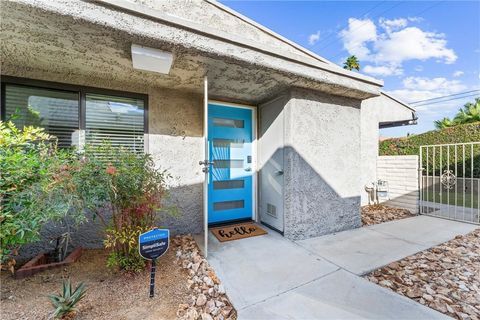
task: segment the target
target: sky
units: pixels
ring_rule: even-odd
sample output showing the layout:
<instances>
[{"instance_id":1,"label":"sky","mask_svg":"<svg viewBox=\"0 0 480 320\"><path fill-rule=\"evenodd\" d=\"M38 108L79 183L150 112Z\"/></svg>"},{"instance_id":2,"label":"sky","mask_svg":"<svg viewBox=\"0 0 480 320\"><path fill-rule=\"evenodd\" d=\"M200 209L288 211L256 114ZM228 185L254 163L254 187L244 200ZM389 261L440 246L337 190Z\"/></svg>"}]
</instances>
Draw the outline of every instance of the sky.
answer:
<instances>
[{"instance_id":1,"label":"sky","mask_svg":"<svg viewBox=\"0 0 480 320\"><path fill-rule=\"evenodd\" d=\"M349 55L356 55L360 62L361 68L360 72L384 81L384 90L401 100L410 103L480 89L480 1L222 1L225 5L323 57L341 66ZM386 137L396 137L425 132L434 129L433 121L447 117L452 118L465 103L480 97L480 92L476 91L443 99L414 104L419 119L417 125L382 129L380 135ZM461 98L453 100L437 103L452 98Z\"/></svg>"}]
</instances>

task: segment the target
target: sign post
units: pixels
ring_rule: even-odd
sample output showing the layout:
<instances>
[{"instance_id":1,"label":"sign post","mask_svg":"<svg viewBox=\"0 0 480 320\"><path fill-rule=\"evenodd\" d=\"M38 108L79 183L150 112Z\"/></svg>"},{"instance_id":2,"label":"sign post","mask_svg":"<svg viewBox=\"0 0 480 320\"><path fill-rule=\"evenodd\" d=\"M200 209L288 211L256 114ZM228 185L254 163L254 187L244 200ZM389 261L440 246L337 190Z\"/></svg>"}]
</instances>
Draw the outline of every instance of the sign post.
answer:
<instances>
[{"instance_id":1,"label":"sign post","mask_svg":"<svg viewBox=\"0 0 480 320\"><path fill-rule=\"evenodd\" d=\"M169 245L169 229L154 229L139 235L139 253L144 259L151 260L150 291L150 298L154 297L155 274L156 268L156 259L163 255L168 249Z\"/></svg>"}]
</instances>

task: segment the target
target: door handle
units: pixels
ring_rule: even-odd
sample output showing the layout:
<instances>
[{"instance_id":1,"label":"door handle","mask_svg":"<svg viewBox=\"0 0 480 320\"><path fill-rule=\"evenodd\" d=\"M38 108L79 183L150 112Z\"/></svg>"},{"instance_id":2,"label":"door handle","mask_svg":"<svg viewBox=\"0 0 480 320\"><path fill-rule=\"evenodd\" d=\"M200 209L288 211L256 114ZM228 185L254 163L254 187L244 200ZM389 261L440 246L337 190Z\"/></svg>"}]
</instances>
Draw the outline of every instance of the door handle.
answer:
<instances>
[{"instance_id":1,"label":"door handle","mask_svg":"<svg viewBox=\"0 0 480 320\"><path fill-rule=\"evenodd\" d=\"M247 167L249 168L245 168L245 172L246 171L248 172L252 170L251 167Z\"/></svg>"},{"instance_id":2,"label":"door handle","mask_svg":"<svg viewBox=\"0 0 480 320\"><path fill-rule=\"evenodd\" d=\"M282 170L278 170L274 173L276 173L276 175L283 175L284 173L284 171Z\"/></svg>"},{"instance_id":3,"label":"door handle","mask_svg":"<svg viewBox=\"0 0 480 320\"><path fill-rule=\"evenodd\" d=\"M207 173L209 172L209 167L210 165L214 165L215 164L212 160L211 162L207 160L202 160L204 161L199 161L199 165L203 165L202 172Z\"/></svg>"}]
</instances>

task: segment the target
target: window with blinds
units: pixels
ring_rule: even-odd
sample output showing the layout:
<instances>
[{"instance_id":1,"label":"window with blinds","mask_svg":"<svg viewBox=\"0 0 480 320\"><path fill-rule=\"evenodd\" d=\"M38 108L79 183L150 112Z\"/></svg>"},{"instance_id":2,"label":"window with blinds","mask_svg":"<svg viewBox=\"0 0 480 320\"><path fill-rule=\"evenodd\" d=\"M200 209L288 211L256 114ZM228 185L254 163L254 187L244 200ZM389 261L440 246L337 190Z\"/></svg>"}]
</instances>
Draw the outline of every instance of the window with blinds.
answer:
<instances>
[{"instance_id":1,"label":"window with blinds","mask_svg":"<svg viewBox=\"0 0 480 320\"><path fill-rule=\"evenodd\" d=\"M58 145L61 147L69 147L73 145L78 145L79 117L79 93L59 90L55 90L7 84L5 87L5 111L6 119L11 119L20 130L25 126L32 126L43 127L47 133L58 138Z\"/></svg>"},{"instance_id":2,"label":"window with blinds","mask_svg":"<svg viewBox=\"0 0 480 320\"><path fill-rule=\"evenodd\" d=\"M86 115L85 119L86 129L86 143L93 146L98 146L104 141L108 141L114 146L124 146L140 153L144 151L144 101L140 99L127 98L107 95L93 94L86 94Z\"/></svg>"},{"instance_id":3,"label":"window with blinds","mask_svg":"<svg viewBox=\"0 0 480 320\"><path fill-rule=\"evenodd\" d=\"M46 132L58 138L58 147L69 147L74 146L81 147L87 144L95 147L107 140L113 146L121 146L129 148L138 153L144 153L144 137L145 101L140 94L124 94L115 92L111 95L95 93L98 90L90 89L84 91L74 86L67 86L68 90L60 90L13 83L6 83L3 87L5 98L2 107L5 116L3 120L11 119L19 129L29 125L45 128ZM81 108L80 100L84 102L85 108ZM80 128L80 122L84 124L84 128Z\"/></svg>"}]
</instances>

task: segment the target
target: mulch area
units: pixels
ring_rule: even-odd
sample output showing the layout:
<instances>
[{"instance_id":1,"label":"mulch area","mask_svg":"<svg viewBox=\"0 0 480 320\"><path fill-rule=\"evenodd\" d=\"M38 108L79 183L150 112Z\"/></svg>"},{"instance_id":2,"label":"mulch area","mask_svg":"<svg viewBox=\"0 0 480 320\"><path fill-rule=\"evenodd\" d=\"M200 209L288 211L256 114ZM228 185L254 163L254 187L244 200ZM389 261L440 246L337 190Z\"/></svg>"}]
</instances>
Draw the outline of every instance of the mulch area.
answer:
<instances>
[{"instance_id":1,"label":"mulch area","mask_svg":"<svg viewBox=\"0 0 480 320\"><path fill-rule=\"evenodd\" d=\"M480 320L480 228L464 236L458 236L452 240L440 245L416 254L377 270L366 276L368 280L385 287L445 314L455 318L465 320Z\"/></svg>"},{"instance_id":2,"label":"mulch area","mask_svg":"<svg viewBox=\"0 0 480 320\"><path fill-rule=\"evenodd\" d=\"M397 220L416 216L409 211L410 210L404 209L391 207L379 204L380 205L371 205L363 206L361 209L362 224L365 226L377 224L395 220Z\"/></svg>"},{"instance_id":3,"label":"mulch area","mask_svg":"<svg viewBox=\"0 0 480 320\"><path fill-rule=\"evenodd\" d=\"M106 250L85 250L77 262L65 268L48 270L25 279L15 280L8 272L2 272L0 297L1 307L1 319L49 319L53 309L47 295L53 293L58 294L61 290L62 280L70 277L73 287L83 281L87 287L86 296L79 303L75 319L157 319L214 319L218 320L235 319L236 314L212 270L200 255L195 243L190 236L173 238L168 252L157 261L155 292L155 297L150 299L148 295L150 276L149 270L137 275L113 273L106 268ZM216 281L211 287L207 285L192 285L192 272L181 258L188 256L197 261L199 269L210 275L209 280L204 277L200 281ZM191 303L192 297L196 297L195 302L198 312L185 314ZM205 304L198 300L199 291L206 287ZM211 311L217 315L212 318Z\"/></svg>"}]
</instances>

